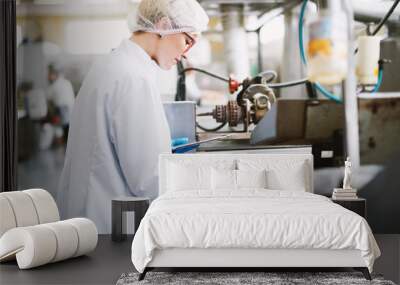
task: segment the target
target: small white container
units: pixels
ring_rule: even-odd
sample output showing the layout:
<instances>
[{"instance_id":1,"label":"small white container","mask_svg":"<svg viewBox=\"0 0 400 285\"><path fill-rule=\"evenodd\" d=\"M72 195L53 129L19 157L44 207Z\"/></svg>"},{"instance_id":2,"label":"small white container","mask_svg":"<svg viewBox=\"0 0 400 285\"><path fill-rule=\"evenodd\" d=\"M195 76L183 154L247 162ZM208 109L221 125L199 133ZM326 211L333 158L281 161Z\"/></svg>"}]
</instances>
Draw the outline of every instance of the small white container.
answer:
<instances>
[{"instance_id":1,"label":"small white container","mask_svg":"<svg viewBox=\"0 0 400 285\"><path fill-rule=\"evenodd\" d=\"M377 83L378 79L379 67L378 63L380 55L380 36L360 36L358 39L358 51L356 72L358 79L359 83L365 85L373 85Z\"/></svg>"}]
</instances>

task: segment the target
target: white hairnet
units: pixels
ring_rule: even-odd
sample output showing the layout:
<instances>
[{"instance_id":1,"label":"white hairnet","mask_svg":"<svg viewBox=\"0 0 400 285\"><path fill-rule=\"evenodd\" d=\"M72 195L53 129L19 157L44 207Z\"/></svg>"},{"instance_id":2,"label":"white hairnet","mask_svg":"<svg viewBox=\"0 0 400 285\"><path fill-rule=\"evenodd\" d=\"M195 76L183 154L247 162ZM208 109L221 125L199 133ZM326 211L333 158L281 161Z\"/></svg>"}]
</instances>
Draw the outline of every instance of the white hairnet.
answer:
<instances>
[{"instance_id":1,"label":"white hairnet","mask_svg":"<svg viewBox=\"0 0 400 285\"><path fill-rule=\"evenodd\" d=\"M136 14L129 15L128 22L129 27L132 32L141 31L156 33L162 35L179 33L183 32L196 33L200 33L207 29L209 19L205 11L196 0L142 0L138 6Z\"/></svg>"}]
</instances>

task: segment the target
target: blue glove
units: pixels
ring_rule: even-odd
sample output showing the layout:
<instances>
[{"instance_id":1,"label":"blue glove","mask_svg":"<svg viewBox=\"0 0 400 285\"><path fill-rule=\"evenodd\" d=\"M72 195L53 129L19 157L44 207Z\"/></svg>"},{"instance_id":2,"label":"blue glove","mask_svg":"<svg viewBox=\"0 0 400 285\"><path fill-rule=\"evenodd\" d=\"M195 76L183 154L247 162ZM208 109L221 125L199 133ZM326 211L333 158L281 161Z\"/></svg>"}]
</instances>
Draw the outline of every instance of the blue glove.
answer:
<instances>
[{"instance_id":1,"label":"blue glove","mask_svg":"<svg viewBox=\"0 0 400 285\"><path fill-rule=\"evenodd\" d=\"M178 137L180 138L175 138L171 140L172 147L175 147L180 145L189 143L189 138L187 137Z\"/></svg>"},{"instance_id":2,"label":"blue glove","mask_svg":"<svg viewBox=\"0 0 400 285\"><path fill-rule=\"evenodd\" d=\"M181 138L176 138L171 140L172 148L172 153L185 153L194 150L198 148L200 144L196 144L184 147L178 147L181 145L188 144L189 142L189 138L187 137L179 137Z\"/></svg>"},{"instance_id":3,"label":"blue glove","mask_svg":"<svg viewBox=\"0 0 400 285\"><path fill-rule=\"evenodd\" d=\"M197 144L193 145L179 148L174 148L172 149L172 153L185 153L190 151L193 150L197 149L199 146L199 144Z\"/></svg>"}]
</instances>

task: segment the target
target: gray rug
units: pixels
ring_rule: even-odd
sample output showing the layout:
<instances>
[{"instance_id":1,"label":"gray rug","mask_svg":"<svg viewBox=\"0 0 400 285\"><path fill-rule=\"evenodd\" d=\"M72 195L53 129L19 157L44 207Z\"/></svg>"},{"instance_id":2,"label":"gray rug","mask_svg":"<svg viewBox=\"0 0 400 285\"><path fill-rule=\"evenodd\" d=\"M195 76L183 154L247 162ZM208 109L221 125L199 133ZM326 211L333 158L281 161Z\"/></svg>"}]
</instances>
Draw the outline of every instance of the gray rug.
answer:
<instances>
[{"instance_id":1,"label":"gray rug","mask_svg":"<svg viewBox=\"0 0 400 285\"><path fill-rule=\"evenodd\" d=\"M382 276L372 275L373 281L366 280L361 273L357 272L148 272L144 280L138 281L138 273L134 273L122 274L116 285L134 285L138 284L142 285L151 284L164 285L162 284L181 285L192 284L235 285L257 284L278 285L316 284L339 285L354 285L363 284L396 285L392 281L384 280Z\"/></svg>"}]
</instances>

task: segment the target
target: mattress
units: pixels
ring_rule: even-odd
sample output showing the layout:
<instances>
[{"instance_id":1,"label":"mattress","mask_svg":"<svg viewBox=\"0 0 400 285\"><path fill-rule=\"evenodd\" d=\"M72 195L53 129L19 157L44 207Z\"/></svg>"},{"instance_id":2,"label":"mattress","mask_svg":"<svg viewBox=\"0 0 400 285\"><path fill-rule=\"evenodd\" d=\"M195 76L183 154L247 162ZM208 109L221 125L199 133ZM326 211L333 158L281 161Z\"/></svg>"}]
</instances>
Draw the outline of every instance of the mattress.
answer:
<instances>
[{"instance_id":1,"label":"mattress","mask_svg":"<svg viewBox=\"0 0 400 285\"><path fill-rule=\"evenodd\" d=\"M298 191L286 191L259 189L247 189L239 191L225 191L209 193L202 191L189 191L167 192L154 201L143 219L137 231L132 244L132 261L136 269L141 273L153 258L155 250L175 248L207 249L211 248L282 249L308 249L359 250L367 267L372 271L374 260L381 254L367 222L360 216L334 203L328 198L310 193Z\"/></svg>"}]
</instances>

